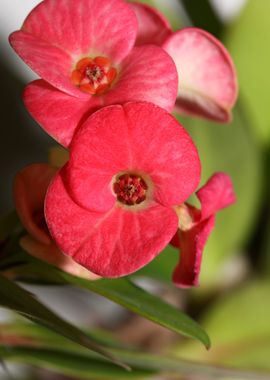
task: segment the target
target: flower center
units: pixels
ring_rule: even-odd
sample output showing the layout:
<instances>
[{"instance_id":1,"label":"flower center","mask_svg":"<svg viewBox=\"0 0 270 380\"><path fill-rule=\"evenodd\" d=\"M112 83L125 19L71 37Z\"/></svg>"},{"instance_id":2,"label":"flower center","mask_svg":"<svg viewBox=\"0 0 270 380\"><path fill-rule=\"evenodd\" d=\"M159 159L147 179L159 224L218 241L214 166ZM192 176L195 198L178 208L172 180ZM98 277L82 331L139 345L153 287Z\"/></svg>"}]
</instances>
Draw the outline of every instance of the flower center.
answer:
<instances>
[{"instance_id":1,"label":"flower center","mask_svg":"<svg viewBox=\"0 0 270 380\"><path fill-rule=\"evenodd\" d=\"M117 75L117 70L111 65L111 61L105 57L99 56L93 59L88 57L84 58L77 62L76 67L72 72L71 77L73 84L80 88L81 91L94 95L102 94L108 90L111 86Z\"/></svg>"},{"instance_id":2,"label":"flower center","mask_svg":"<svg viewBox=\"0 0 270 380\"><path fill-rule=\"evenodd\" d=\"M143 178L139 176L134 174L130 174L126 173L119 176L116 180L113 185L113 190L117 196L117 200L122 203L130 206L142 203L146 199L146 195L148 188L146 183Z\"/></svg>"}]
</instances>

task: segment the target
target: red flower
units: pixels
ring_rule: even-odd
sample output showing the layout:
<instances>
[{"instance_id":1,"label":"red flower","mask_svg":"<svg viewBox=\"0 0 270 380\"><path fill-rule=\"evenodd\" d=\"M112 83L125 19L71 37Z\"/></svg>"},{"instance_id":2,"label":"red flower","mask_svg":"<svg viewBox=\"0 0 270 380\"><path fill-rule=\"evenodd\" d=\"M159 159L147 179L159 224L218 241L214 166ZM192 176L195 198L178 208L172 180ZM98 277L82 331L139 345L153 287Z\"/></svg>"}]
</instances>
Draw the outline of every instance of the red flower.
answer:
<instances>
[{"instance_id":1,"label":"red flower","mask_svg":"<svg viewBox=\"0 0 270 380\"><path fill-rule=\"evenodd\" d=\"M172 32L168 23L154 8L137 3L132 5L139 21L138 44L145 43L153 43L162 46L173 59L177 68L179 79L178 92L175 109L176 112L193 116L197 116L220 122L228 122L231 118L231 110L235 103L237 96L238 88L235 68L231 58L225 47L213 36L204 30L197 28L185 28L174 33Z\"/></svg>"},{"instance_id":2,"label":"red flower","mask_svg":"<svg viewBox=\"0 0 270 380\"><path fill-rule=\"evenodd\" d=\"M133 272L145 265L161 252L177 231L178 221L174 206L183 203L198 185L200 174L200 163L197 151L188 134L171 115L162 109L149 103L129 103L123 106L110 106L94 113L77 132L70 146L70 159L66 166L58 173L49 188L45 203L45 215L51 234L61 250L79 263L95 273L105 277L119 277Z\"/></svg>"},{"instance_id":3,"label":"red flower","mask_svg":"<svg viewBox=\"0 0 270 380\"><path fill-rule=\"evenodd\" d=\"M51 180L56 173L56 169L47 164L33 164L23 169L17 173L14 183L14 196L16 209L19 217L28 234L21 238L20 243L23 249L33 256L39 259L47 262L63 270L72 274L94 280L97 276L76 263L70 258L64 255L56 246L50 235L45 221L44 212L44 200L47 189Z\"/></svg>"},{"instance_id":4,"label":"red flower","mask_svg":"<svg viewBox=\"0 0 270 380\"><path fill-rule=\"evenodd\" d=\"M179 228L177 233L172 240L172 244L180 248L180 260L173 273L173 281L176 286L184 288L198 285L202 256L203 250L209 235L214 227L215 219L215 214L220 210L232 204L236 200L231 181L228 175L221 173L215 173L208 181L196 194L201 204L201 211L188 204L183 204L176 209L179 217Z\"/></svg>"},{"instance_id":5,"label":"red flower","mask_svg":"<svg viewBox=\"0 0 270 380\"><path fill-rule=\"evenodd\" d=\"M92 113L103 106L114 104L122 104L129 101L148 101L156 104L169 111L174 107L177 91L177 74L175 66L171 58L162 48L153 45L134 47L137 31L137 22L136 17L129 4L121 0L44 0L29 14L24 23L21 30L14 32L10 37L11 45L24 61L39 75L44 79L35 81L28 85L24 94L25 105L31 114L48 133L58 141L65 146L69 145L76 128Z\"/></svg>"}]
</instances>

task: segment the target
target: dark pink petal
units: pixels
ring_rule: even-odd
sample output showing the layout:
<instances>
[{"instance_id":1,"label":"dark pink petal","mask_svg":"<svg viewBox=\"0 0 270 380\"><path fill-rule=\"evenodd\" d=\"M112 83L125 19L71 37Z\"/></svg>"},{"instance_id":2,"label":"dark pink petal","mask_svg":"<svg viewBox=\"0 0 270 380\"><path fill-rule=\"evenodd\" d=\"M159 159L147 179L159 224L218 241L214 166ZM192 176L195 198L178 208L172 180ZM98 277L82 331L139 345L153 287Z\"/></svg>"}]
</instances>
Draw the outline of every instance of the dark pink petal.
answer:
<instances>
[{"instance_id":1,"label":"dark pink petal","mask_svg":"<svg viewBox=\"0 0 270 380\"><path fill-rule=\"evenodd\" d=\"M39 243L50 245L51 239L47 230L44 218L44 211L43 213L45 195L50 182L56 171L56 169L46 164L33 164L23 169L16 175L14 183L14 197L16 209L20 219L23 225L31 236L33 236Z\"/></svg>"},{"instance_id":2,"label":"dark pink petal","mask_svg":"<svg viewBox=\"0 0 270 380\"><path fill-rule=\"evenodd\" d=\"M137 17L139 27L136 41L136 45L153 44L157 45L161 45L165 40L172 32L172 30L169 23L163 15L154 8L142 3L130 3Z\"/></svg>"},{"instance_id":3,"label":"dark pink petal","mask_svg":"<svg viewBox=\"0 0 270 380\"><path fill-rule=\"evenodd\" d=\"M47 41L51 45L59 47L73 56L73 58L96 53L110 57L115 62L121 61L130 51L134 44L137 32L137 21L134 13L131 8L125 1L119 0L45 0L38 5L29 15L26 19L23 25L22 30L31 34L41 40Z\"/></svg>"},{"instance_id":4,"label":"dark pink petal","mask_svg":"<svg viewBox=\"0 0 270 380\"><path fill-rule=\"evenodd\" d=\"M109 106L93 114L84 124L76 134L71 144L70 158L67 175L69 192L73 196L75 201L83 207L93 211L106 211L112 208L116 199L113 193L111 183L114 175L122 171L132 168L132 159L131 142L128 136L128 127L125 113L122 106Z\"/></svg>"},{"instance_id":5,"label":"dark pink petal","mask_svg":"<svg viewBox=\"0 0 270 380\"><path fill-rule=\"evenodd\" d=\"M231 116L231 109L236 101L238 88L235 69L229 53L221 43L214 37L205 31L197 28L185 28L169 36L163 45L164 49L171 55L174 60L177 67L179 78L179 85L176 109L183 113L215 120L222 122L226 122L230 120Z\"/></svg>"},{"instance_id":6,"label":"dark pink petal","mask_svg":"<svg viewBox=\"0 0 270 380\"><path fill-rule=\"evenodd\" d=\"M72 201L66 190L65 178L66 174L66 165L54 178L51 183L47 192L45 202L45 216L49 229L54 240L62 252L70 256L74 254L80 247L92 229L102 218L103 214L90 212L82 208Z\"/></svg>"},{"instance_id":7,"label":"dark pink petal","mask_svg":"<svg viewBox=\"0 0 270 380\"><path fill-rule=\"evenodd\" d=\"M220 210L232 204L236 201L236 197L234 193L233 186L230 178L227 174L219 172L213 175L203 187L197 191L196 195L200 201L201 205L201 221L206 219Z\"/></svg>"},{"instance_id":8,"label":"dark pink petal","mask_svg":"<svg viewBox=\"0 0 270 380\"><path fill-rule=\"evenodd\" d=\"M121 104L130 101L147 101L155 104L171 112L173 108L177 94L177 86L178 80L175 65L171 58L162 48L156 46L149 45L135 48L123 62L121 67L120 78L116 84L108 93L105 97L105 104Z\"/></svg>"},{"instance_id":9,"label":"dark pink petal","mask_svg":"<svg viewBox=\"0 0 270 380\"><path fill-rule=\"evenodd\" d=\"M154 197L156 201L164 205L178 205L184 202L197 187L200 179L200 162L197 150L190 137L183 127L169 114L159 107L145 103L131 103L124 106L125 111L129 126L129 138L132 143L133 166L150 175L154 185Z\"/></svg>"},{"instance_id":10,"label":"dark pink petal","mask_svg":"<svg viewBox=\"0 0 270 380\"><path fill-rule=\"evenodd\" d=\"M46 41L40 40L30 34L23 31L17 31L10 35L10 42L12 46L17 53L37 74L57 88L77 97L89 99L89 96L81 91L72 83L70 78L73 64L72 57L67 52L56 46L52 45Z\"/></svg>"},{"instance_id":11,"label":"dark pink petal","mask_svg":"<svg viewBox=\"0 0 270 380\"><path fill-rule=\"evenodd\" d=\"M42 80L36 80L28 85L25 90L23 97L26 107L35 120L40 124L45 131L61 144L66 147L68 147L76 130L83 121L93 112L100 107L101 101L101 97L90 97L85 100L76 98L59 91L44 81Z\"/></svg>"},{"instance_id":12,"label":"dark pink petal","mask_svg":"<svg viewBox=\"0 0 270 380\"><path fill-rule=\"evenodd\" d=\"M200 177L200 163L197 151L190 137L181 125L169 114L164 110L149 103L129 103L123 106L113 106L104 108L91 116L75 135L71 145L71 155L68 170L68 185L70 193L78 204L90 210L97 211L105 211L110 209L115 201L115 196L112 191L112 182L113 176L121 172L128 171L138 172L150 178L154 191L153 197L159 203L170 206L183 203L197 187Z\"/></svg>"},{"instance_id":13,"label":"dark pink petal","mask_svg":"<svg viewBox=\"0 0 270 380\"><path fill-rule=\"evenodd\" d=\"M207 219L197 224L192 228L186 231L178 230L179 238L180 260L175 269L173 273L173 281L176 286L182 288L186 288L194 286L198 286L199 282L199 277L203 250L207 240L214 226L215 218L216 217L212 216Z\"/></svg>"},{"instance_id":14,"label":"dark pink petal","mask_svg":"<svg viewBox=\"0 0 270 380\"><path fill-rule=\"evenodd\" d=\"M149 262L165 247L175 233L178 224L176 213L171 209L163 207L154 203L144 210L133 212L116 206L104 214L90 212L78 206L67 193L64 183L65 173L63 169L61 174L56 176L47 193L45 210L48 225L52 235L60 249L80 264L97 274L107 277L119 277L133 272Z\"/></svg>"}]
</instances>

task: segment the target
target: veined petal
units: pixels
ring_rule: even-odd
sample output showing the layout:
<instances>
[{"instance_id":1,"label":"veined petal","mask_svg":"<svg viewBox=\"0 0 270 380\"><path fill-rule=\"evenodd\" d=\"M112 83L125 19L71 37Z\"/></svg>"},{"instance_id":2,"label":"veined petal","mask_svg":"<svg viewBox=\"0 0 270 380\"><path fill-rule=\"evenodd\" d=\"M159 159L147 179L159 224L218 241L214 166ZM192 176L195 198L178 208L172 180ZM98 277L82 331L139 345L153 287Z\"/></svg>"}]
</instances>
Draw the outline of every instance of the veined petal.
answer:
<instances>
[{"instance_id":1,"label":"veined petal","mask_svg":"<svg viewBox=\"0 0 270 380\"><path fill-rule=\"evenodd\" d=\"M23 169L16 175L14 183L14 197L16 209L24 227L25 227L29 234L42 244L47 245L51 245L51 239L46 229L43 211L45 195L50 182L56 171L56 169L47 164L32 164Z\"/></svg>"},{"instance_id":2,"label":"veined petal","mask_svg":"<svg viewBox=\"0 0 270 380\"><path fill-rule=\"evenodd\" d=\"M122 62L120 76L118 81L105 97L105 104L121 104L130 101L145 101L153 103L171 112L175 103L177 92L177 85L178 81L176 68L174 63L170 56L161 48L153 45L148 45L134 48L127 58Z\"/></svg>"},{"instance_id":3,"label":"veined petal","mask_svg":"<svg viewBox=\"0 0 270 380\"><path fill-rule=\"evenodd\" d=\"M150 44L161 45L165 40L172 32L172 30L168 21L163 15L154 8L145 4L133 2L129 5L131 5L137 17L139 27L136 42L137 46L146 44Z\"/></svg>"},{"instance_id":4,"label":"veined petal","mask_svg":"<svg viewBox=\"0 0 270 380\"><path fill-rule=\"evenodd\" d=\"M183 203L193 192L197 187L200 180L200 173L201 169L200 162L197 150L191 138L182 126L168 113L164 110L158 107L148 103L130 103L124 106L126 116L129 126L129 138L132 143L133 167L138 168L150 176L154 185L154 199L161 204L169 206Z\"/></svg>"},{"instance_id":5,"label":"veined petal","mask_svg":"<svg viewBox=\"0 0 270 380\"><path fill-rule=\"evenodd\" d=\"M125 114L122 106L110 106L102 109L93 114L84 124L76 134L71 144L70 159L67 171L67 183L69 192L77 203L88 210L100 212L105 212L112 208L116 200L112 190L112 183L113 176L122 171L127 170L132 167L132 156L130 144L128 137L128 127Z\"/></svg>"},{"instance_id":6,"label":"veined petal","mask_svg":"<svg viewBox=\"0 0 270 380\"><path fill-rule=\"evenodd\" d=\"M60 90L62 90L71 95L81 98L89 98L89 96L78 89L71 81L71 74L73 62L70 54L65 51L60 47L55 46L28 33L23 31L16 31L10 35L10 43L18 55L40 76L48 82Z\"/></svg>"},{"instance_id":7,"label":"veined petal","mask_svg":"<svg viewBox=\"0 0 270 380\"><path fill-rule=\"evenodd\" d=\"M54 240L62 252L70 256L72 256L80 247L84 238L98 222L102 218L103 214L88 211L82 208L72 201L66 189L66 165L60 171L53 179L48 189L45 200L45 217L51 234Z\"/></svg>"},{"instance_id":8,"label":"veined petal","mask_svg":"<svg viewBox=\"0 0 270 380\"><path fill-rule=\"evenodd\" d=\"M75 135L71 145L71 154L67 174L69 192L77 203L89 210L96 211L107 211L112 207L115 201L115 195L112 190L112 181L114 176L122 172L135 172L149 177L153 185L153 198L159 203L166 206L179 204L185 201L198 185L200 177L200 163L197 151L190 137L181 125L169 114L164 110L152 104L140 102L141 103L129 103L122 106L112 106L104 108L91 116Z\"/></svg>"},{"instance_id":9,"label":"veined petal","mask_svg":"<svg viewBox=\"0 0 270 380\"><path fill-rule=\"evenodd\" d=\"M84 244L80 248L73 257L77 262L99 275L112 278L127 275L136 271L154 259L167 245L177 229L177 218L175 213L172 209L166 208L153 202L153 204L142 211L134 212L116 206L111 212L107 213L99 224L97 228L93 228Z\"/></svg>"},{"instance_id":10,"label":"veined petal","mask_svg":"<svg viewBox=\"0 0 270 380\"><path fill-rule=\"evenodd\" d=\"M237 83L235 68L228 52L222 44L214 37L205 31L197 28L186 28L170 35L162 46L172 57L176 65L179 77L179 82L178 95L176 107L180 112L196 116L200 116L206 118L222 122L228 122L231 116L230 112L236 100L238 88Z\"/></svg>"},{"instance_id":11,"label":"veined petal","mask_svg":"<svg viewBox=\"0 0 270 380\"><path fill-rule=\"evenodd\" d=\"M215 217L212 216L207 219L197 224L192 228L190 230L184 231L179 230L178 232L179 238L180 260L173 272L173 281L176 286L182 288L186 288L194 286L198 286L199 282L199 277L201 265L202 257L203 250L207 240L214 226L215 221Z\"/></svg>"},{"instance_id":12,"label":"veined petal","mask_svg":"<svg viewBox=\"0 0 270 380\"><path fill-rule=\"evenodd\" d=\"M138 269L153 259L168 243L176 231L178 222L176 214L172 209L166 208L154 203L145 210L134 212L115 206L106 213L95 213L87 211L76 204L67 192L65 184L65 168L54 179L47 193L45 209L47 222L53 237L60 249L70 256L81 265L95 273L105 277L117 277L126 275Z\"/></svg>"},{"instance_id":13,"label":"veined petal","mask_svg":"<svg viewBox=\"0 0 270 380\"><path fill-rule=\"evenodd\" d=\"M201 220L204 220L213 215L220 210L236 202L236 197L234 193L232 182L229 176L224 173L220 172L214 174L207 182L204 186L197 191L196 194L201 204Z\"/></svg>"},{"instance_id":14,"label":"veined petal","mask_svg":"<svg viewBox=\"0 0 270 380\"><path fill-rule=\"evenodd\" d=\"M101 98L97 97L88 97L88 99L78 99L58 90L42 80L36 80L28 85L25 89L23 96L24 103L27 109L33 117L41 126L44 130L63 146L68 147L74 135L75 131L90 114L100 107L101 102Z\"/></svg>"},{"instance_id":15,"label":"veined petal","mask_svg":"<svg viewBox=\"0 0 270 380\"><path fill-rule=\"evenodd\" d=\"M91 53L96 53L110 57L114 62L118 62L124 58L132 48L134 44L137 32L137 22L136 17L130 6L126 2L122 0L44 0L29 14L24 23L22 29L39 39L45 41L54 46L60 47L75 57Z\"/></svg>"}]
</instances>

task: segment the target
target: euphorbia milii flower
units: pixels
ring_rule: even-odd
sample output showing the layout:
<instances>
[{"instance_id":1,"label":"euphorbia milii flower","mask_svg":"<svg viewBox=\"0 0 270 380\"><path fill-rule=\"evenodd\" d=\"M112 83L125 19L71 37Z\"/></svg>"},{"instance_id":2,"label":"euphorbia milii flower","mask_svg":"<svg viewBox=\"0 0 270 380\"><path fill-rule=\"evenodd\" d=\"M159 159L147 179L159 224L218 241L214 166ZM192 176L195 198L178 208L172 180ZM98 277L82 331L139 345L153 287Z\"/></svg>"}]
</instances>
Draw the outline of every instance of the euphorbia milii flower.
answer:
<instances>
[{"instance_id":1,"label":"euphorbia milii flower","mask_svg":"<svg viewBox=\"0 0 270 380\"><path fill-rule=\"evenodd\" d=\"M44 200L47 189L51 180L56 173L57 169L47 164L33 164L23 169L16 175L14 183L14 196L17 212L24 227L26 228L28 235L22 237L20 241L22 248L33 256L39 259L47 262L71 274L90 279L94 279L98 277L92 273L73 261L70 257L64 255L57 247L51 237L47 228L44 216Z\"/></svg>"},{"instance_id":2,"label":"euphorbia milii flower","mask_svg":"<svg viewBox=\"0 0 270 380\"><path fill-rule=\"evenodd\" d=\"M178 229L178 219L174 206L183 203L195 189L198 184L200 176L200 162L196 148L184 128L166 111L152 104L143 102L105 107L92 115L81 127L75 135L70 146L70 160L57 175L51 184L47 193L45 203L45 216L50 231L60 250L69 255L77 262L95 273L105 277L118 277L134 272L156 257L170 241Z\"/></svg>"},{"instance_id":3,"label":"euphorbia milii flower","mask_svg":"<svg viewBox=\"0 0 270 380\"><path fill-rule=\"evenodd\" d=\"M177 233L172 240L172 244L180 248L180 260L173 273L173 281L176 286L184 288L198 285L202 256L203 250L209 235L214 227L215 219L215 214L220 210L230 205L235 202L235 197L231 181L228 175L221 173L215 173L208 181L196 194L201 204L201 210L185 203L177 207L177 211L179 218L179 228Z\"/></svg>"},{"instance_id":4,"label":"euphorbia milii flower","mask_svg":"<svg viewBox=\"0 0 270 380\"><path fill-rule=\"evenodd\" d=\"M201 117L220 122L228 122L231 118L231 110L235 103L237 96L238 88L235 68L229 53L219 40L204 30L197 28L185 28L176 32L170 32L168 24L166 24L163 17L159 15L155 9L148 6L146 8L143 4L137 3L132 5L139 21L138 43L143 39L143 35L145 36L144 41L148 43L154 43L162 46L173 59L176 65L179 77L178 92L175 108L175 111L188 115ZM152 19L159 19L154 30ZM157 39L155 36L161 36Z\"/></svg>"},{"instance_id":5,"label":"euphorbia milii flower","mask_svg":"<svg viewBox=\"0 0 270 380\"><path fill-rule=\"evenodd\" d=\"M42 79L33 82L27 86L24 95L24 103L31 114L47 132L64 146L68 146L76 129L91 113L104 106L114 104L120 104L130 101L148 101L156 104L169 111L174 107L177 91L177 73L175 65L170 56L160 47L152 45L134 47L137 34L137 19L130 5L122 0L44 0L30 13L23 24L22 29L13 33L10 37L11 45L19 55Z\"/></svg>"}]
</instances>

